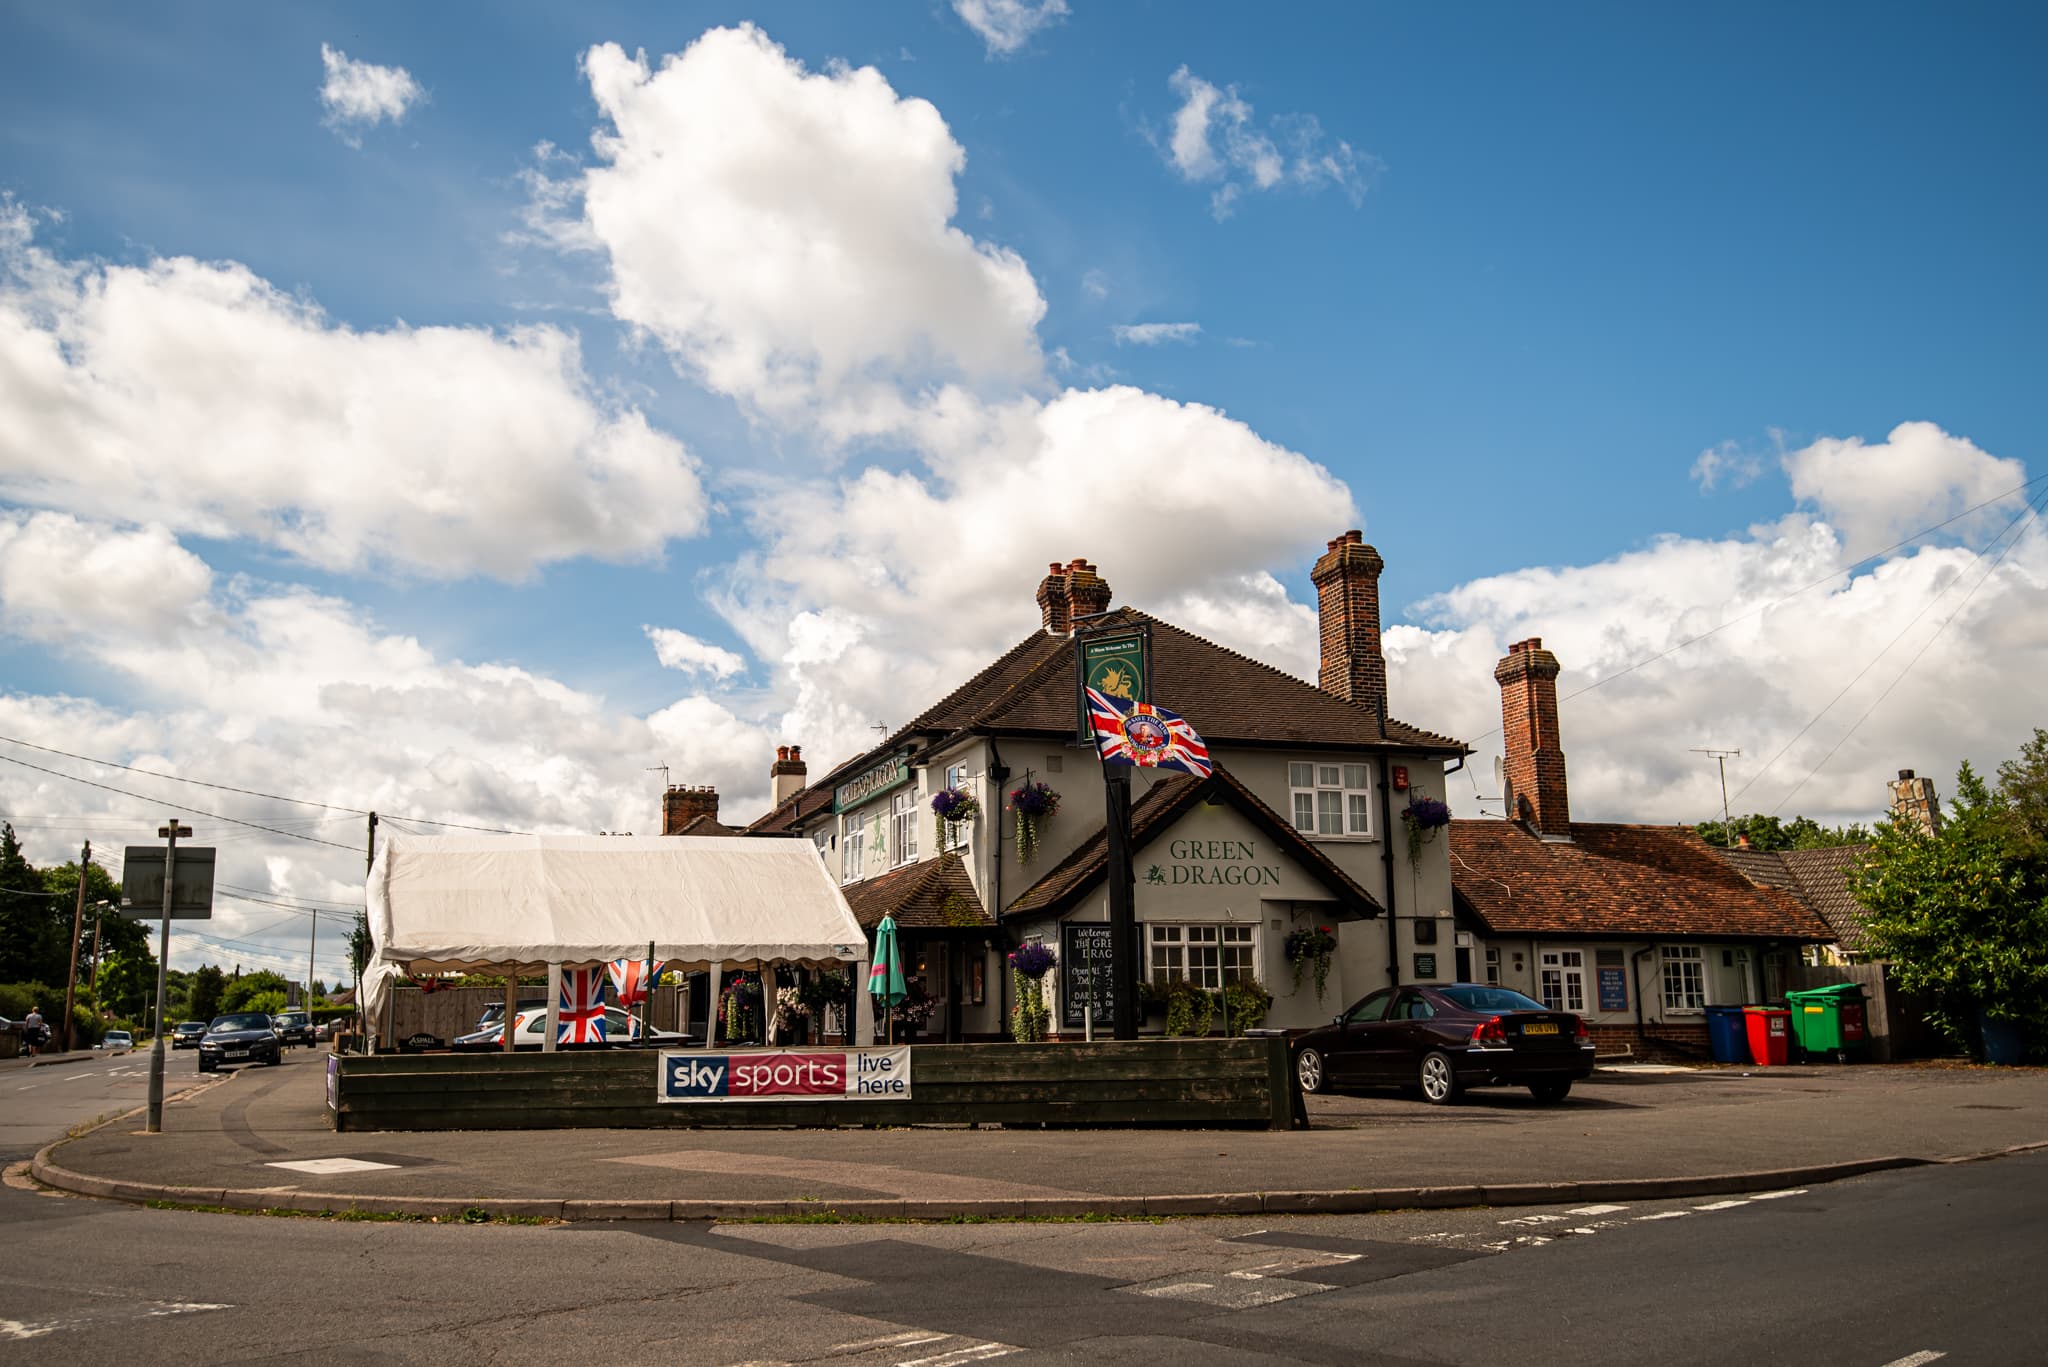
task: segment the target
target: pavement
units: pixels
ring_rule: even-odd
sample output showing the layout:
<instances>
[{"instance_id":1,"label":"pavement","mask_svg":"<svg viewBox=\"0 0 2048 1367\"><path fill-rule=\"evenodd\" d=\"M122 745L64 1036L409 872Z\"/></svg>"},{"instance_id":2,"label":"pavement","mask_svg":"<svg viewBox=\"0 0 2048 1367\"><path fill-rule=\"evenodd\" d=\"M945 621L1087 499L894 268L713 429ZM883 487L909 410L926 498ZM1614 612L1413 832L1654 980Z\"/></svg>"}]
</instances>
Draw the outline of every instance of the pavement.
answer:
<instances>
[{"instance_id":1,"label":"pavement","mask_svg":"<svg viewBox=\"0 0 2048 1367\"><path fill-rule=\"evenodd\" d=\"M610 1130L335 1133L325 1108L325 1053L292 1050L284 1066L228 1072L169 1103L163 1134L143 1134L138 1113L44 1148L31 1169L37 1181L78 1194L202 1207L451 1216L467 1211L560 1220L760 1218L821 1215L905 1219L1103 1215L1278 1214L1717 1195L1805 1185L1887 1168L1972 1159L2048 1146L2048 1070L1904 1065L1595 1074L1559 1106L1539 1106L1522 1091L1478 1091L1443 1109L1390 1093L1310 1097L1307 1131L1051 1130L961 1126L884 1129Z\"/></svg>"}]
</instances>

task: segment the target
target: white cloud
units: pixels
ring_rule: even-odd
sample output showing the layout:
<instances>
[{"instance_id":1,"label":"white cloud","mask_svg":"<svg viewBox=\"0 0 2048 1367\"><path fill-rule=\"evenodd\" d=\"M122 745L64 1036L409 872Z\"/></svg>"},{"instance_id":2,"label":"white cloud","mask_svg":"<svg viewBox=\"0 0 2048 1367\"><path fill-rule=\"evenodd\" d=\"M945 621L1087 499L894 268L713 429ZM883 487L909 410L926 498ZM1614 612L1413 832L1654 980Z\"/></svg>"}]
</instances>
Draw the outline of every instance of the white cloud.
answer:
<instances>
[{"instance_id":1,"label":"white cloud","mask_svg":"<svg viewBox=\"0 0 2048 1367\"><path fill-rule=\"evenodd\" d=\"M658 660L663 667L686 673L705 673L718 681L740 674L745 668L745 660L737 654L676 629L644 625L642 629L654 646Z\"/></svg>"},{"instance_id":2,"label":"white cloud","mask_svg":"<svg viewBox=\"0 0 2048 1367\"><path fill-rule=\"evenodd\" d=\"M0 512L0 627L26 637L63 643L84 623L96 630L164 639L202 619L212 583L211 569L159 526L108 534L61 513L23 515Z\"/></svg>"},{"instance_id":3,"label":"white cloud","mask_svg":"<svg viewBox=\"0 0 2048 1367\"><path fill-rule=\"evenodd\" d=\"M1099 300L1107 298L1110 292L1109 278L1103 270L1091 268L1084 273L1081 282L1082 291L1092 299Z\"/></svg>"},{"instance_id":4,"label":"white cloud","mask_svg":"<svg viewBox=\"0 0 2048 1367\"><path fill-rule=\"evenodd\" d=\"M361 145L356 129L388 120L395 125L402 121L409 109L426 98L426 92L404 67L382 66L349 58L345 53L323 42L320 49L325 76L320 92L326 124L352 146Z\"/></svg>"},{"instance_id":5,"label":"white cloud","mask_svg":"<svg viewBox=\"0 0 2048 1367\"><path fill-rule=\"evenodd\" d=\"M632 408L604 394L584 371L576 336L542 325L500 333L472 326L353 330L236 264L170 257L132 266L59 260L33 245L25 212L0 204L0 498L133 522L159 521L178 533L257 539L328 570L354 570L384 564L435 576L523 576L538 566L579 556L643 560L704 527L709 505L690 455Z\"/></svg>"},{"instance_id":6,"label":"white cloud","mask_svg":"<svg viewBox=\"0 0 2048 1367\"><path fill-rule=\"evenodd\" d=\"M1184 64L1169 77L1169 86L1182 101L1172 117L1170 133L1160 149L1168 164L1188 183L1212 183L1211 211L1219 219L1229 216L1244 193L1289 188L1309 192L1333 186L1357 204L1363 201L1368 179L1378 163L1343 140L1329 138L1313 115L1279 115L1259 124L1253 108L1233 86L1221 88L1195 75Z\"/></svg>"},{"instance_id":7,"label":"white cloud","mask_svg":"<svg viewBox=\"0 0 2048 1367\"><path fill-rule=\"evenodd\" d=\"M1131 325L1113 325L1111 331L1118 345L1157 345L1168 342L1189 343L1194 341L1203 330L1198 322L1161 322Z\"/></svg>"},{"instance_id":8,"label":"white cloud","mask_svg":"<svg viewBox=\"0 0 2048 1367\"><path fill-rule=\"evenodd\" d=\"M1968 533L2003 527L2025 500L2018 487L2026 481L2022 462L1990 456L1965 437L1951 435L1933 423L1921 421L1898 424L1881 443L1867 444L1859 438L1824 438L1781 459L1796 498L1814 503L1822 517L1838 528L1851 548L1863 554L1874 553L1915 530L1954 517L1982 503L1994 504L1962 527Z\"/></svg>"},{"instance_id":9,"label":"white cloud","mask_svg":"<svg viewBox=\"0 0 2048 1367\"><path fill-rule=\"evenodd\" d=\"M1451 791L1455 806L1472 815L1474 791L1496 796L1490 760L1500 752L1500 702L1490 671L1509 643L1535 634L1560 658L1563 738L1575 819L1692 822L1719 814L1717 773L1689 748L1709 745L1743 750L1728 766L1735 809L1810 815L1833 823L1870 819L1884 808L1886 777L1903 766L1948 778L1966 756L1984 767L2010 755L2039 720L2031 690L2014 684L2048 670L2048 616L2031 609L2048 583L2048 538L2035 529L1991 572L2000 547L1928 546L1892 557L1853 578L1828 579L1871 549L1827 523L1796 512L1737 537L1709 540L1669 537L1598 564L1526 569L1473 581L1417 605L1424 626L1392 625L1386 634L1395 715L1471 740L1479 750ZM1983 466L1969 457L1950 464L1945 488L1907 479L1892 487L1893 502L1865 508L1875 527L1919 530L1904 522L1967 504Z\"/></svg>"},{"instance_id":10,"label":"white cloud","mask_svg":"<svg viewBox=\"0 0 2048 1367\"><path fill-rule=\"evenodd\" d=\"M1755 481L1763 472L1763 458L1732 440L1727 440L1700 452L1690 471L1702 492L1710 492L1724 482L1735 488L1742 488Z\"/></svg>"},{"instance_id":11,"label":"white cloud","mask_svg":"<svg viewBox=\"0 0 2048 1367\"><path fill-rule=\"evenodd\" d=\"M776 423L811 423L835 441L897 431L910 419L919 392L949 382L1009 388L1041 379L1043 364L1035 328L1046 307L1027 265L1011 250L976 240L953 224L964 152L930 102L899 96L873 67L811 73L755 28L713 30L656 68L610 44L590 49L583 65L607 125L592 138L599 164L549 194L558 207L580 202L582 214L568 229L605 254L613 312L655 338L701 382Z\"/></svg>"},{"instance_id":12,"label":"white cloud","mask_svg":"<svg viewBox=\"0 0 2048 1367\"><path fill-rule=\"evenodd\" d=\"M1070 13L1064 0L956 0L952 2L957 15L984 40L989 58L1010 56L1020 50L1035 33Z\"/></svg>"}]
</instances>

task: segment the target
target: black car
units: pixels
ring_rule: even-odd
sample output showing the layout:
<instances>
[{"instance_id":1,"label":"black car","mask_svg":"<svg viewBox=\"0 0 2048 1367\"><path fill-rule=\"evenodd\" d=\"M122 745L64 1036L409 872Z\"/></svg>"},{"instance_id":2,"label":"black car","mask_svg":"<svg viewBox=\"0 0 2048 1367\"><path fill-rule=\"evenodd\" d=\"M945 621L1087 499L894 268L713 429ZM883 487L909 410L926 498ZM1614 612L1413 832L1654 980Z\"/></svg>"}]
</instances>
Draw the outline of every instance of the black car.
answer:
<instances>
[{"instance_id":1,"label":"black car","mask_svg":"<svg viewBox=\"0 0 2048 1367\"><path fill-rule=\"evenodd\" d=\"M274 1028L271 1016L261 1011L223 1015L215 1018L200 1041L198 1067L201 1072L212 1071L225 1063L263 1063L271 1067L281 1063L283 1046Z\"/></svg>"},{"instance_id":2,"label":"black car","mask_svg":"<svg viewBox=\"0 0 2048 1367\"><path fill-rule=\"evenodd\" d=\"M173 1049L196 1047L209 1028L207 1021L185 1021L177 1024L172 1033L170 1042Z\"/></svg>"},{"instance_id":3,"label":"black car","mask_svg":"<svg viewBox=\"0 0 2048 1367\"><path fill-rule=\"evenodd\" d=\"M309 1046L315 1043L314 1028L308 1012L301 1010L289 1010L275 1015L273 1019L281 1040L287 1046L301 1044Z\"/></svg>"},{"instance_id":4,"label":"black car","mask_svg":"<svg viewBox=\"0 0 2048 1367\"><path fill-rule=\"evenodd\" d=\"M1380 989L1364 998L1328 1024L1294 1039L1296 1076L1304 1093L1340 1088L1397 1085L1419 1088L1424 1100L1433 1104L1452 1103L1466 1087L1494 1085L1526 1086L1541 1103L1565 1099L1573 1082L1592 1075L1595 1051L1582 1020L1575 1014L1550 1009L1516 991L1496 986L1452 984Z\"/></svg>"}]
</instances>

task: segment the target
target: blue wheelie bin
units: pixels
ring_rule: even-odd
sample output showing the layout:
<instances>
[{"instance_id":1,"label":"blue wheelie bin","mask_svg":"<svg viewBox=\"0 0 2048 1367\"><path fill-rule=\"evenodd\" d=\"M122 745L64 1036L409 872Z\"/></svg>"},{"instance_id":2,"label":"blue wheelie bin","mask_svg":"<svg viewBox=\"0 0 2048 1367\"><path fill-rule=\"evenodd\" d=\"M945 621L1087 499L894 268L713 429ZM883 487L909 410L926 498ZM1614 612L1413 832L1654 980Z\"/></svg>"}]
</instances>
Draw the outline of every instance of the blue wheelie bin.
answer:
<instances>
[{"instance_id":1,"label":"blue wheelie bin","mask_svg":"<svg viewBox=\"0 0 2048 1367\"><path fill-rule=\"evenodd\" d=\"M1744 1008L1740 1006L1706 1006L1705 1012L1712 1058L1714 1062L1747 1064L1752 1061L1747 1039Z\"/></svg>"}]
</instances>

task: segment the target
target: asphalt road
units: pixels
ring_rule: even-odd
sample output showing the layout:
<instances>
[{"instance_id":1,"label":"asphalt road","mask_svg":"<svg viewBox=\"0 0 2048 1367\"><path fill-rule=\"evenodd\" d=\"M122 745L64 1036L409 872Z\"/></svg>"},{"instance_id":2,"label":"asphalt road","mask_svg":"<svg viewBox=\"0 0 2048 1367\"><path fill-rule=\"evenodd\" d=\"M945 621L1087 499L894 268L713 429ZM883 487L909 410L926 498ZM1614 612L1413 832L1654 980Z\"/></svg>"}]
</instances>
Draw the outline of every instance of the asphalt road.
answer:
<instances>
[{"instance_id":1,"label":"asphalt road","mask_svg":"<svg viewBox=\"0 0 2048 1367\"><path fill-rule=\"evenodd\" d=\"M1150 1224L465 1226L323 1221L160 1211L0 1188L9 1274L0 1280L0 1356L50 1366L146 1358L154 1362L528 1362L597 1356L608 1362L946 1367L975 1362L1427 1364L1799 1364L1803 1367L2048 1362L2048 1324L2033 1290L2048 1281L2048 1154L1892 1173L1769 1197L1260 1221L1205 1219Z\"/></svg>"},{"instance_id":2,"label":"asphalt road","mask_svg":"<svg viewBox=\"0 0 2048 1367\"><path fill-rule=\"evenodd\" d=\"M0 1072L0 1164L30 1157L35 1150L73 1127L147 1103L149 1051L145 1048L41 1066L14 1065ZM167 1100L199 1081L196 1069L197 1050L167 1051L165 1085ZM313 1051L297 1051L299 1056L310 1058Z\"/></svg>"}]
</instances>

